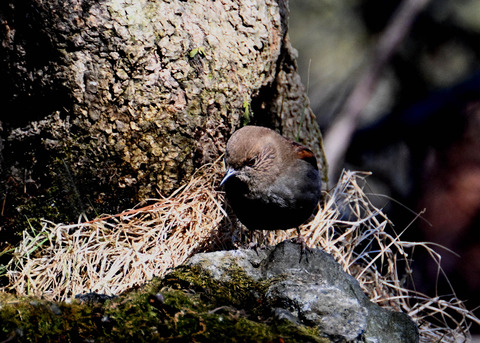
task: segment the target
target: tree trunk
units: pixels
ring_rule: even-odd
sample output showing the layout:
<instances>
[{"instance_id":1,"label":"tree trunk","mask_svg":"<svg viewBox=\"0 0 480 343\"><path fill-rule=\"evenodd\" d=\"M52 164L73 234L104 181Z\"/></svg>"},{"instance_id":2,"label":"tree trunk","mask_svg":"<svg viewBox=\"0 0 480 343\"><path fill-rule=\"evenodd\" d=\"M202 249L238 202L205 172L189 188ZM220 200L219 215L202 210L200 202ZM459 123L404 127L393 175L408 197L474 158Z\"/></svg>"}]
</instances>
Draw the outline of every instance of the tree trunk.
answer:
<instances>
[{"instance_id":1,"label":"tree trunk","mask_svg":"<svg viewBox=\"0 0 480 343\"><path fill-rule=\"evenodd\" d=\"M318 154L320 166L326 171L319 130L296 70L295 53L287 39L288 9L286 0L165 1L155 0L4 0L0 5L0 57L2 138L0 191L3 196L1 218L4 226L23 228L22 220L43 217L56 221L75 221L82 212L90 216L104 212L117 212L143 199L169 193L176 188L200 165L220 157L229 134L246 122L271 127L310 146Z\"/></svg>"}]
</instances>

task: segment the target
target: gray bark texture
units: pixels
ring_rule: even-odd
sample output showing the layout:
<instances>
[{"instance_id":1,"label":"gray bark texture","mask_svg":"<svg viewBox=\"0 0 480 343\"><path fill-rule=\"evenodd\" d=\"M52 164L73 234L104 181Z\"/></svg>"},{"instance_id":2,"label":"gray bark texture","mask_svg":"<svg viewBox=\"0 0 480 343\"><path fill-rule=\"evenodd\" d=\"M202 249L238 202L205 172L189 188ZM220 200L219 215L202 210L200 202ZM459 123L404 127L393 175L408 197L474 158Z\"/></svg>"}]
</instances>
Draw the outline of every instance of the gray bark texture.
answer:
<instances>
[{"instance_id":1,"label":"gray bark texture","mask_svg":"<svg viewBox=\"0 0 480 343\"><path fill-rule=\"evenodd\" d=\"M5 227L18 225L18 219L45 217L52 220L75 221L80 213L95 214L120 211L146 198L170 194L201 165L214 160L223 153L226 141L232 132L246 122L270 127L311 147L318 157L320 167L326 171L320 133L296 70L295 53L288 40L288 6L285 0L197 0L193 1L167 0L4 0L0 5L0 55L1 103L0 118L2 131L0 191L2 196L1 219Z\"/></svg>"}]
</instances>

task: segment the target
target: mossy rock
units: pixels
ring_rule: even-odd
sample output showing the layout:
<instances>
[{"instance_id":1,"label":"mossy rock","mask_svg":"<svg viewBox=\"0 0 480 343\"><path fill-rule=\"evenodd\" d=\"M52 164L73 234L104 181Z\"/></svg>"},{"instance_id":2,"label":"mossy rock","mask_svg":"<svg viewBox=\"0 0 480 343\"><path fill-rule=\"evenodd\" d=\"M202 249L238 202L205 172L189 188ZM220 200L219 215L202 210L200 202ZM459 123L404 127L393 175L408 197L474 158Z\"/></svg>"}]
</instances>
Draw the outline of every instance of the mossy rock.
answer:
<instances>
[{"instance_id":1,"label":"mossy rock","mask_svg":"<svg viewBox=\"0 0 480 343\"><path fill-rule=\"evenodd\" d=\"M233 271L234 278L227 282L219 282L197 267L182 266L174 270L163 279L156 278L142 288L127 292L118 297L110 298L92 294L67 302L53 302L31 297L18 297L5 293L0 293L0 340L35 342L67 342L71 341L118 342L161 342L165 341L188 342L331 342L327 339L320 338L314 329L286 321L276 321L271 318L269 311L263 304L261 294L267 285L260 282L255 282L240 271Z\"/></svg>"}]
</instances>

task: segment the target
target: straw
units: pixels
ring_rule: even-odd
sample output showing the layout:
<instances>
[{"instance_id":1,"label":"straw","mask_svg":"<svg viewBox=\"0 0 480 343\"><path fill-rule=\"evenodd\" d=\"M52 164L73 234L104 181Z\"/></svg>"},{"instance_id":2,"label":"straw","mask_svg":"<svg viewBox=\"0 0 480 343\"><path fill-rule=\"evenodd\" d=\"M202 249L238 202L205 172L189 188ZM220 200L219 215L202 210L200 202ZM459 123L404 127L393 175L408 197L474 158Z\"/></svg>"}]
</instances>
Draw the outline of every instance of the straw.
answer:
<instances>
[{"instance_id":1,"label":"straw","mask_svg":"<svg viewBox=\"0 0 480 343\"><path fill-rule=\"evenodd\" d=\"M11 290L20 295L34 295L53 300L63 301L82 293L93 292L116 295L149 281L155 276L164 276L169 269L180 265L195 253L243 246L244 229L225 208L224 194L217 189L224 170L220 159L199 169L189 182L168 197L148 200L137 208L114 215L103 216L91 221L85 220L73 225L57 224L45 220L39 231L24 231L23 238L7 267L9 285L2 290ZM480 322L455 296L433 298L406 288L404 280L411 275L410 263L414 249L425 249L439 265L440 257L429 243L403 241L400 234L396 234L387 216L370 202L364 191L368 173L344 171L335 188L325 194L323 202L313 220L300 228L308 246L322 248L336 259L345 271L357 279L362 288L372 301L383 307L409 314L419 327L421 342L458 342L469 338L469 325ZM296 230L253 232L253 240L272 245L296 236Z\"/></svg>"}]
</instances>

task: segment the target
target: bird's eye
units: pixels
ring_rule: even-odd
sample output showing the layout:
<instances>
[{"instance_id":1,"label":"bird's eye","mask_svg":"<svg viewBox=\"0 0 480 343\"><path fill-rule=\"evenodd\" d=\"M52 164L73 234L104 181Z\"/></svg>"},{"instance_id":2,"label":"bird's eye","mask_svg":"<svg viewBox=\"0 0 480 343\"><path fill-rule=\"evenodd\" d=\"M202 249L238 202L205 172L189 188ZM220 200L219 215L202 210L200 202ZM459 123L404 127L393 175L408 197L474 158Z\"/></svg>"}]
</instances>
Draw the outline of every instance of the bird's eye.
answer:
<instances>
[{"instance_id":1,"label":"bird's eye","mask_svg":"<svg viewBox=\"0 0 480 343\"><path fill-rule=\"evenodd\" d=\"M247 161L245 165L249 167L252 167L256 162L256 158L252 158L248 160Z\"/></svg>"}]
</instances>

